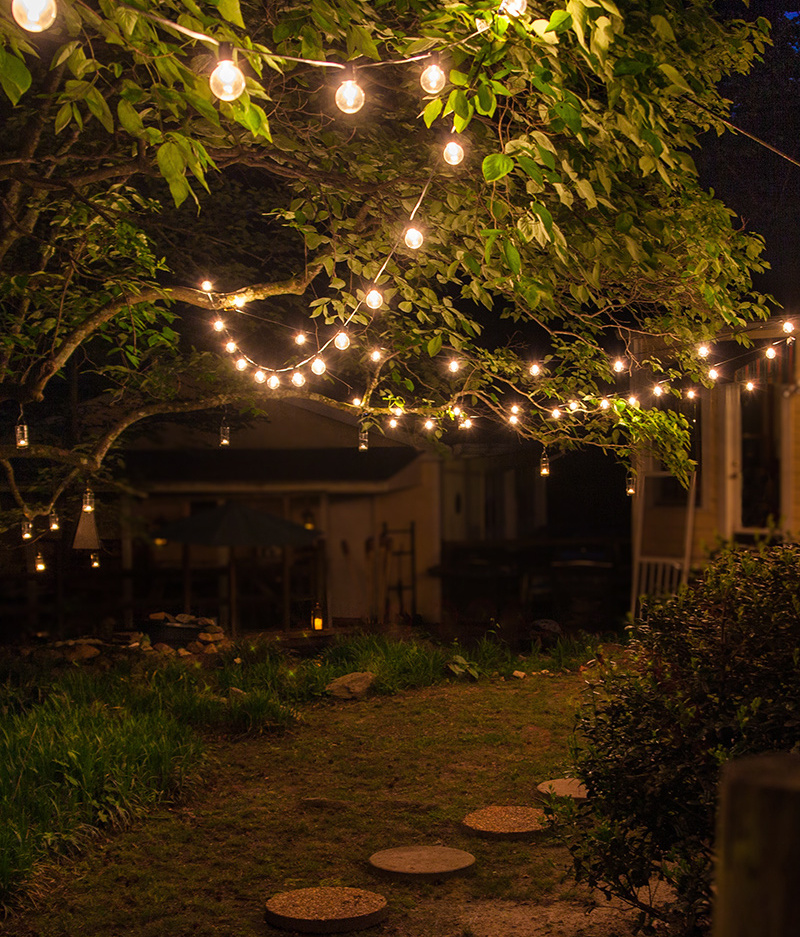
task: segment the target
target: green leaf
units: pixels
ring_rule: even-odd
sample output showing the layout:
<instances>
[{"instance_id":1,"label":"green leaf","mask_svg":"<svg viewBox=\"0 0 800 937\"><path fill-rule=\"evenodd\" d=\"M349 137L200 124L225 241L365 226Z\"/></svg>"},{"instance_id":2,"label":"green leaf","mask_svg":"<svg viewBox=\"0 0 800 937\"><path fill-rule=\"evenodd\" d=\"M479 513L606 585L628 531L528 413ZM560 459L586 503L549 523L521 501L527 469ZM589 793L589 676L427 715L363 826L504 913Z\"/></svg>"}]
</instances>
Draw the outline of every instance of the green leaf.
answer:
<instances>
[{"instance_id":1,"label":"green leaf","mask_svg":"<svg viewBox=\"0 0 800 937\"><path fill-rule=\"evenodd\" d=\"M442 335L440 334L434 336L428 341L427 346L428 355L432 358L441 350L442 344Z\"/></svg>"},{"instance_id":2,"label":"green leaf","mask_svg":"<svg viewBox=\"0 0 800 937\"><path fill-rule=\"evenodd\" d=\"M431 126L443 110L444 104L441 98L435 98L427 104L423 112L423 119L427 127L430 128Z\"/></svg>"},{"instance_id":3,"label":"green leaf","mask_svg":"<svg viewBox=\"0 0 800 937\"><path fill-rule=\"evenodd\" d=\"M505 176L513 170L515 165L514 160L510 157L504 154L490 154L484 158L482 165L483 176L487 182L494 182Z\"/></svg>"},{"instance_id":4,"label":"green leaf","mask_svg":"<svg viewBox=\"0 0 800 937\"><path fill-rule=\"evenodd\" d=\"M100 122L109 133L113 133L114 127L114 123L112 115L107 103L96 86L91 86L88 90L84 100L89 110Z\"/></svg>"},{"instance_id":5,"label":"green leaf","mask_svg":"<svg viewBox=\"0 0 800 937\"><path fill-rule=\"evenodd\" d=\"M667 63L661 63L658 67L667 77L672 83L682 90L688 93L693 93L692 89L685 79L675 67Z\"/></svg>"},{"instance_id":6,"label":"green leaf","mask_svg":"<svg viewBox=\"0 0 800 937\"><path fill-rule=\"evenodd\" d=\"M508 240L504 240L502 244L504 254L508 265L514 275L519 275L521 268L521 258L518 250L512 241Z\"/></svg>"},{"instance_id":7,"label":"green leaf","mask_svg":"<svg viewBox=\"0 0 800 937\"><path fill-rule=\"evenodd\" d=\"M482 84L479 88L477 94L473 99L477 112L482 115L488 116L492 116L497 107L497 101L494 93L488 85Z\"/></svg>"},{"instance_id":8,"label":"green leaf","mask_svg":"<svg viewBox=\"0 0 800 937\"><path fill-rule=\"evenodd\" d=\"M655 29L658 36L666 41L674 42L676 38L671 25L667 19L662 15L658 14L654 14L650 18L652 24Z\"/></svg>"},{"instance_id":9,"label":"green leaf","mask_svg":"<svg viewBox=\"0 0 800 937\"><path fill-rule=\"evenodd\" d=\"M117 109L117 115L121 126L131 135L135 137L141 135L144 131L144 125L139 114L128 101L122 99L118 102Z\"/></svg>"},{"instance_id":10,"label":"green leaf","mask_svg":"<svg viewBox=\"0 0 800 937\"><path fill-rule=\"evenodd\" d=\"M553 234L553 219L551 214L545 206L537 202L532 202L530 208L538 215L551 238Z\"/></svg>"},{"instance_id":11,"label":"green leaf","mask_svg":"<svg viewBox=\"0 0 800 937\"><path fill-rule=\"evenodd\" d=\"M469 78L467 74L455 69L451 69L449 75L450 83L457 86L464 87L468 86L469 82Z\"/></svg>"},{"instance_id":12,"label":"green leaf","mask_svg":"<svg viewBox=\"0 0 800 937\"><path fill-rule=\"evenodd\" d=\"M218 0L217 8L221 17L227 21L243 29L245 26L242 16L239 0Z\"/></svg>"},{"instance_id":13,"label":"green leaf","mask_svg":"<svg viewBox=\"0 0 800 937\"><path fill-rule=\"evenodd\" d=\"M545 32L553 31L558 33L566 31L572 24L572 14L565 10L556 10L551 15L547 28Z\"/></svg>"},{"instance_id":14,"label":"green leaf","mask_svg":"<svg viewBox=\"0 0 800 937\"><path fill-rule=\"evenodd\" d=\"M516 159L517 164L535 181L543 185L544 179L542 173L538 165L534 160L527 156L517 154Z\"/></svg>"},{"instance_id":15,"label":"green leaf","mask_svg":"<svg viewBox=\"0 0 800 937\"><path fill-rule=\"evenodd\" d=\"M24 62L16 56L6 52L4 49L0 49L0 82L4 91L13 104L17 104L24 93L30 88L32 77Z\"/></svg>"},{"instance_id":16,"label":"green leaf","mask_svg":"<svg viewBox=\"0 0 800 937\"><path fill-rule=\"evenodd\" d=\"M60 107L55 119L54 128L56 134L60 133L69 123L72 117L72 105L70 102L66 102Z\"/></svg>"}]
</instances>

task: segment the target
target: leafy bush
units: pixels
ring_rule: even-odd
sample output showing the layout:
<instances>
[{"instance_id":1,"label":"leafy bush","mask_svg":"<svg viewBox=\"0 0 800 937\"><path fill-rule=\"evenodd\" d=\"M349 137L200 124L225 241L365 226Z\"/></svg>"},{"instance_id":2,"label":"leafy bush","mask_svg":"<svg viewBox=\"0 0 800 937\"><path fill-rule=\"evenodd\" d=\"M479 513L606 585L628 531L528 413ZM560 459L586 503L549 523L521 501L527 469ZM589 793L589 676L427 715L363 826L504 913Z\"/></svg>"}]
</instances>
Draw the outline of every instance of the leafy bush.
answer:
<instances>
[{"instance_id":1,"label":"leafy bush","mask_svg":"<svg viewBox=\"0 0 800 937\"><path fill-rule=\"evenodd\" d=\"M709 929L717 787L721 766L732 758L767 751L792 751L800 748L800 547L785 545L756 551L726 550L706 569L703 579L669 600L646 602L634 627L626 661L604 665L578 720L577 772L589 790L589 803L579 813L571 849L578 878L641 909L643 919L669 920L676 934L706 934ZM670 901L655 900L648 887L660 879L672 888Z\"/></svg>"}]
</instances>

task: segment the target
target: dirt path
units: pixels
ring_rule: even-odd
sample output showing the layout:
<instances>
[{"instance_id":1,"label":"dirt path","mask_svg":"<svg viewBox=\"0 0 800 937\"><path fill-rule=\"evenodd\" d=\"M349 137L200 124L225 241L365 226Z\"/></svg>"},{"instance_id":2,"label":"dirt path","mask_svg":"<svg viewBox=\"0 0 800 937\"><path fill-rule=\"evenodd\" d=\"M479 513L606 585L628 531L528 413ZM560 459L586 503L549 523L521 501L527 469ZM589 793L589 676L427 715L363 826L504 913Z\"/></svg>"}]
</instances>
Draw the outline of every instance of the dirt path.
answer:
<instances>
[{"instance_id":1,"label":"dirt path","mask_svg":"<svg viewBox=\"0 0 800 937\"><path fill-rule=\"evenodd\" d=\"M605 904L587 916L588 898L570 886L565 876L569 857L550 835L537 844L487 841L470 837L459 825L466 813L485 805L530 803L536 783L563 772L573 703L579 686L577 677L530 677L523 681L440 687L349 703L322 704L305 712L301 725L286 736L216 743L196 794L182 805L156 811L135 826L91 847L85 854L40 877L37 907L0 923L1 937L274 937L278 933L263 922L263 902L275 892L320 885L348 885L377 891L388 897L390 912L385 922L365 933L384 937L629 937L630 915ZM419 843L449 845L476 855L474 872L439 883L401 883L377 879L365 860L376 850Z\"/></svg>"}]
</instances>

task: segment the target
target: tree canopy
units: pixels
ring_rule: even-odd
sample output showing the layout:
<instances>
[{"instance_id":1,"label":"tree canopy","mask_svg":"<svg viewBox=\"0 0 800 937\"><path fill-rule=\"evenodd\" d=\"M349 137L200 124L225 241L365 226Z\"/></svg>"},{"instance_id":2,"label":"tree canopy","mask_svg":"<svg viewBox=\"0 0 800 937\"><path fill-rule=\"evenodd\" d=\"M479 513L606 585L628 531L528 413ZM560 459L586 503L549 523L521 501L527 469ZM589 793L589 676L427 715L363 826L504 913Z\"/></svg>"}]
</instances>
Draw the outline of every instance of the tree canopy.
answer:
<instances>
[{"instance_id":1,"label":"tree canopy","mask_svg":"<svg viewBox=\"0 0 800 937\"><path fill-rule=\"evenodd\" d=\"M205 410L227 404L263 410L274 396L309 395L357 412L364 427L398 419L407 427L448 439L495 420L551 450L596 444L626 459L646 446L683 478L688 472L688 421L663 400L678 400L687 382L706 379L698 343L767 315L764 299L751 293L750 274L760 269L761 240L738 229L729 210L699 185L689 151L701 131L722 129L729 105L716 90L724 75L747 71L767 43L767 22L722 21L704 0L571 0L555 9L529 3L334 0L166 0L58 0L56 22L44 32L27 32L4 10L0 17L0 82L5 95L0 143L0 411L5 416L0 458L19 510L32 518L99 472L124 435L155 415ZM208 79L218 56L234 58L246 77L246 90L232 102L215 98ZM348 77L365 89L365 104L352 115L335 106L336 89ZM651 375L662 395L630 398L629 371ZM423 91L419 73L437 61L446 78L442 91ZM9 430L22 416L31 424L28 446L17 447ZM18 482L26 459L48 467L35 484ZM457 141L465 157L454 166L442 154L447 142ZM419 248L406 246L405 231L413 224L425 239ZM342 331L350 344L340 351L333 339Z\"/></svg>"}]
</instances>

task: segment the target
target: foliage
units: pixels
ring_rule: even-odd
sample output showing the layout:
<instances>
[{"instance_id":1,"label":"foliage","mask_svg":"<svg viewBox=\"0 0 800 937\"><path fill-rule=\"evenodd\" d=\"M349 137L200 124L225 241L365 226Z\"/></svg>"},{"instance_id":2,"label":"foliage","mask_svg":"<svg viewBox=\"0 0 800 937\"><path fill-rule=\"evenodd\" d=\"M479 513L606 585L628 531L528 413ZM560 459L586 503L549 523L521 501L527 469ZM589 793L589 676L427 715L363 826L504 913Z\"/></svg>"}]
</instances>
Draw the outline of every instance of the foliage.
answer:
<instances>
[{"instance_id":1,"label":"foliage","mask_svg":"<svg viewBox=\"0 0 800 937\"><path fill-rule=\"evenodd\" d=\"M578 725L577 771L589 790L589 801L578 823L572 849L578 878L641 909L645 917L669 919L681 934L708 933L717 786L721 766L730 759L759 752L796 750L800 736L800 547L787 544L750 551L728 549L715 558L699 580L676 597L644 604L624 661L607 664L592 688ZM674 889L675 899L664 906L647 893L653 880L665 881Z\"/></svg>"},{"instance_id":2,"label":"foliage","mask_svg":"<svg viewBox=\"0 0 800 937\"><path fill-rule=\"evenodd\" d=\"M348 385L363 388L360 417L376 424L392 407L441 416L438 432L457 423L455 409L506 421L509 393L523 407L516 431L552 447L596 444L628 458L633 447L651 446L685 477L688 427L678 414L616 400L607 411L598 404L613 388L612 353L666 380L702 375L694 344L766 313L760 298L748 295L751 272L759 269L760 240L735 230L728 210L699 187L687 149L728 110L715 85L730 71L745 72L766 43L767 23L722 22L707 3L570 0L563 8L511 18L484 0L442 6L432 0L368 3L285 0L270 5L184 1L126 3L59 1L60 17L49 32L31 37L4 13L0 21L0 82L7 98L0 140L2 288L0 292L0 402L12 422L22 404L39 417L29 450L0 445L0 457L19 509L32 517L97 471L124 433L145 419L233 403L258 410L265 394L218 359L207 316L223 313L250 357L281 368L296 355L287 326L326 335L347 320L360 349L383 348L382 362L351 354L334 380L321 377L310 394L344 408ZM191 231L196 202L215 219L215 186L224 177L226 197L238 186L244 200L269 196L264 253L250 260L254 279L208 293L197 289L189 236L173 251L159 233L158 202L181 205L174 228ZM206 80L217 41L233 42L249 78L245 94L230 104L213 100ZM295 59L354 61L367 88L368 105L354 118L333 111L331 71ZM450 82L440 96L421 97L415 64L386 63L440 48ZM240 277L247 247L231 210L216 239ZM418 253L394 248L421 192L425 245ZM453 125L469 152L462 167L444 167L437 153ZM54 467L38 490L17 479L25 459ZM386 298L380 314L368 318L359 302L376 277ZM573 400L569 417L552 419L550 411ZM233 299L248 302L247 327ZM446 367L452 354L462 363L455 376Z\"/></svg>"}]
</instances>

